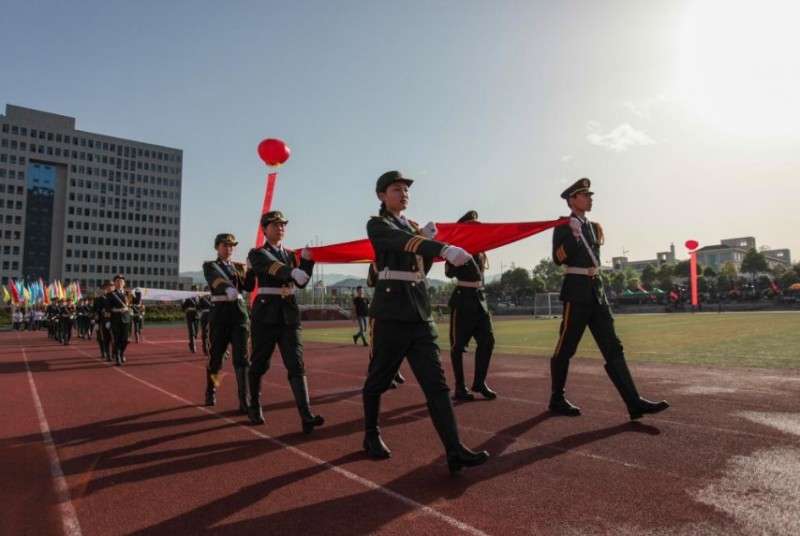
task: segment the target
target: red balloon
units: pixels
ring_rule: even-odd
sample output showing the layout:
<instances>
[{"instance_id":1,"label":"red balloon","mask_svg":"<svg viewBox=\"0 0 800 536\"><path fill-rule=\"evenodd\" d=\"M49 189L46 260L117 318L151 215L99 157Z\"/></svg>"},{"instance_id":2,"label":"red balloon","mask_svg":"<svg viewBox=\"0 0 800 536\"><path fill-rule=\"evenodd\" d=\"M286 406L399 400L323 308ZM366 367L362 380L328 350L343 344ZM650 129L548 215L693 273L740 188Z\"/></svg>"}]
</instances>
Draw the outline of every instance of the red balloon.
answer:
<instances>
[{"instance_id":1,"label":"red balloon","mask_svg":"<svg viewBox=\"0 0 800 536\"><path fill-rule=\"evenodd\" d=\"M286 143L278 139L269 138L262 141L258 146L258 153L260 158L264 161L267 166L277 167L286 162L290 156L291 152L288 146Z\"/></svg>"},{"instance_id":2,"label":"red balloon","mask_svg":"<svg viewBox=\"0 0 800 536\"><path fill-rule=\"evenodd\" d=\"M696 250L699 245L699 243L695 240L687 240L685 243L686 248L690 250Z\"/></svg>"}]
</instances>

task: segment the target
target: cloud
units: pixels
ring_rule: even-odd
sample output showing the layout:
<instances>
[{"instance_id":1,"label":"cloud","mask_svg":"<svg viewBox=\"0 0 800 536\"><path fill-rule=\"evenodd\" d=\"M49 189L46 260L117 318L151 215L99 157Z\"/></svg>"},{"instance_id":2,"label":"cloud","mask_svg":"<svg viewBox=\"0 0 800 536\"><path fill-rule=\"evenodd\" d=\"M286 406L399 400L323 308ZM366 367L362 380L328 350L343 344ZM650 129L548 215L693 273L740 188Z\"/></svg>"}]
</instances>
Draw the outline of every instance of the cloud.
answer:
<instances>
[{"instance_id":1,"label":"cloud","mask_svg":"<svg viewBox=\"0 0 800 536\"><path fill-rule=\"evenodd\" d=\"M646 145L654 145L656 142L645 133L637 130L628 123L621 124L612 130L607 132L602 132L600 124L593 121L588 121L586 125L588 133L586 138L591 144L608 148L617 152L622 152L627 150L631 147Z\"/></svg>"},{"instance_id":2,"label":"cloud","mask_svg":"<svg viewBox=\"0 0 800 536\"><path fill-rule=\"evenodd\" d=\"M638 101L625 101L621 103L630 112L637 117L649 119L652 115L652 109L657 105L675 100L674 96L664 93L655 97Z\"/></svg>"}]
</instances>

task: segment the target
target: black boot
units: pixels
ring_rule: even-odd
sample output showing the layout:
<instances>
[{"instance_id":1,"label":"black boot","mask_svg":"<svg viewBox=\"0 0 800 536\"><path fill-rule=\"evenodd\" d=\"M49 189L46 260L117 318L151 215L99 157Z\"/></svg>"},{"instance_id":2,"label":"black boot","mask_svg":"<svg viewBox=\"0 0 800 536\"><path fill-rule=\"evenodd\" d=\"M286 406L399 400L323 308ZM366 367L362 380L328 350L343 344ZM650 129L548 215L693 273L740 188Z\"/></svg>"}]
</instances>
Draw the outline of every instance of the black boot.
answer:
<instances>
[{"instance_id":1,"label":"black boot","mask_svg":"<svg viewBox=\"0 0 800 536\"><path fill-rule=\"evenodd\" d=\"M620 394L627 407L631 420L639 419L645 414L653 414L658 413L670 407L668 401L653 402L640 397L625 360L622 358L605 364L605 370Z\"/></svg>"},{"instance_id":2,"label":"black boot","mask_svg":"<svg viewBox=\"0 0 800 536\"><path fill-rule=\"evenodd\" d=\"M401 384L405 383L405 379L403 375L398 371L395 375L393 381L397 383L397 384Z\"/></svg>"},{"instance_id":3,"label":"black boot","mask_svg":"<svg viewBox=\"0 0 800 536\"><path fill-rule=\"evenodd\" d=\"M259 425L265 423L265 419L260 399L261 393L261 376L256 375L253 368L251 367L248 372L248 385L250 393L250 398L248 412L249 421L253 424Z\"/></svg>"},{"instance_id":4,"label":"black boot","mask_svg":"<svg viewBox=\"0 0 800 536\"><path fill-rule=\"evenodd\" d=\"M290 377L290 383L298 408L302 422L302 429L304 434L310 434L315 428L324 424L324 418L320 415L316 415L311 412L308 391L307 380L306 376Z\"/></svg>"},{"instance_id":5,"label":"black boot","mask_svg":"<svg viewBox=\"0 0 800 536\"><path fill-rule=\"evenodd\" d=\"M471 391L479 393L488 399L497 399L497 393L490 389L486 383L486 379L493 349L493 346L486 347L486 345L478 345L475 354L475 375Z\"/></svg>"},{"instance_id":6,"label":"black boot","mask_svg":"<svg viewBox=\"0 0 800 536\"><path fill-rule=\"evenodd\" d=\"M564 389L567 377L569 366L569 360L563 359L558 359L554 357L550 359L551 377L551 396L549 404L549 410L554 413L569 416L579 416L581 413L580 408L570 403L564 396Z\"/></svg>"},{"instance_id":7,"label":"black boot","mask_svg":"<svg viewBox=\"0 0 800 536\"><path fill-rule=\"evenodd\" d=\"M249 414L249 405L247 400L248 392L248 367L244 366L245 367L235 367L235 373L237 384L237 389L239 405L239 411L245 415Z\"/></svg>"},{"instance_id":8,"label":"black boot","mask_svg":"<svg viewBox=\"0 0 800 536\"><path fill-rule=\"evenodd\" d=\"M365 419L365 437L363 441L363 448L369 457L379 459L387 459L391 457L391 452L382 440L379 427L380 395L371 395L363 394L363 403Z\"/></svg>"},{"instance_id":9,"label":"black boot","mask_svg":"<svg viewBox=\"0 0 800 536\"><path fill-rule=\"evenodd\" d=\"M358 344L357 343L359 335L357 334L352 336L354 344Z\"/></svg>"},{"instance_id":10,"label":"black boot","mask_svg":"<svg viewBox=\"0 0 800 536\"><path fill-rule=\"evenodd\" d=\"M210 373L207 372L207 386L205 392L205 399L204 406L216 406L216 387L214 382L211 377Z\"/></svg>"},{"instance_id":11,"label":"black boot","mask_svg":"<svg viewBox=\"0 0 800 536\"><path fill-rule=\"evenodd\" d=\"M427 402L432 421L445 447L448 466L450 473L458 472L463 468L481 465L488 460L489 456L487 451L473 452L461 443L454 412L452 404L446 391L440 391L429 398Z\"/></svg>"},{"instance_id":12,"label":"black boot","mask_svg":"<svg viewBox=\"0 0 800 536\"><path fill-rule=\"evenodd\" d=\"M453 398L454 400L473 401L474 397L470 391L466 388L463 367L463 353L459 351L451 351L451 361L454 374L455 388Z\"/></svg>"},{"instance_id":13,"label":"black boot","mask_svg":"<svg viewBox=\"0 0 800 536\"><path fill-rule=\"evenodd\" d=\"M196 353L196 348L194 339L190 338L188 345L191 353Z\"/></svg>"}]
</instances>

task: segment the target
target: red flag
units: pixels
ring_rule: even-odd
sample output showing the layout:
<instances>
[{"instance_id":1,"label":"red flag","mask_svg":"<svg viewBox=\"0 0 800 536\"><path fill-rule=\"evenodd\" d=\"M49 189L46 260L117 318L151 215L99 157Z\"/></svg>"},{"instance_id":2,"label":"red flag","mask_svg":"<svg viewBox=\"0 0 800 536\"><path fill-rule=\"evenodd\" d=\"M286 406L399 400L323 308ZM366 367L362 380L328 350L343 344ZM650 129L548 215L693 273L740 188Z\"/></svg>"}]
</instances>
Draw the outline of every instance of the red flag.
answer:
<instances>
[{"instance_id":1,"label":"red flag","mask_svg":"<svg viewBox=\"0 0 800 536\"><path fill-rule=\"evenodd\" d=\"M778 292L779 290L779 288L775 281L772 281L771 283L771 287L774 292Z\"/></svg>"},{"instance_id":2,"label":"red flag","mask_svg":"<svg viewBox=\"0 0 800 536\"><path fill-rule=\"evenodd\" d=\"M670 291L669 294L670 298L677 301L679 298L678 294L673 291Z\"/></svg>"},{"instance_id":3,"label":"red flag","mask_svg":"<svg viewBox=\"0 0 800 536\"><path fill-rule=\"evenodd\" d=\"M458 246L473 254L488 251L517 241L560 225L568 223L569 218L565 217L556 220L508 223L437 223L438 232L435 240ZM324 246L310 247L314 261L318 263L366 263L374 260L374 251L368 238L348 242ZM294 253L298 254L302 248L297 248Z\"/></svg>"},{"instance_id":4,"label":"red flag","mask_svg":"<svg viewBox=\"0 0 800 536\"><path fill-rule=\"evenodd\" d=\"M9 278L9 288L11 293L12 303L19 303L20 301L20 295L18 290L15 284L13 279Z\"/></svg>"}]
</instances>

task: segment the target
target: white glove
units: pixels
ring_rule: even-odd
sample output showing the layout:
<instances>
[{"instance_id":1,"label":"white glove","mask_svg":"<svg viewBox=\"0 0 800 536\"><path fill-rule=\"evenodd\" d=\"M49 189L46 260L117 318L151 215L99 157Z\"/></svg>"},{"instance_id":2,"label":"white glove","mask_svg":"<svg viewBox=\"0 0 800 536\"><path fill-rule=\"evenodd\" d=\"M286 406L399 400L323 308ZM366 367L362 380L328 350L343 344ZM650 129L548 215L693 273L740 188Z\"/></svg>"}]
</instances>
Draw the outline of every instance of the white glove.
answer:
<instances>
[{"instance_id":1,"label":"white glove","mask_svg":"<svg viewBox=\"0 0 800 536\"><path fill-rule=\"evenodd\" d=\"M429 222L423 227L422 232L423 236L429 239L433 239L438 232L438 230L434 222Z\"/></svg>"},{"instance_id":2,"label":"white glove","mask_svg":"<svg viewBox=\"0 0 800 536\"><path fill-rule=\"evenodd\" d=\"M466 250L456 246L446 246L442 251L442 256L449 262L455 266L461 266L469 262L472 257Z\"/></svg>"},{"instance_id":3,"label":"white glove","mask_svg":"<svg viewBox=\"0 0 800 536\"><path fill-rule=\"evenodd\" d=\"M238 293L237 289L232 287L228 287L224 290L228 298L232 300L237 299L239 294Z\"/></svg>"},{"instance_id":4,"label":"white glove","mask_svg":"<svg viewBox=\"0 0 800 536\"><path fill-rule=\"evenodd\" d=\"M110 329L111 323L107 321L105 324L105 328L108 329Z\"/></svg>"},{"instance_id":5,"label":"white glove","mask_svg":"<svg viewBox=\"0 0 800 536\"><path fill-rule=\"evenodd\" d=\"M304 247L301 253L301 258L307 260L311 260L312 258L312 253L310 249L309 249L308 246Z\"/></svg>"},{"instance_id":6,"label":"white glove","mask_svg":"<svg viewBox=\"0 0 800 536\"><path fill-rule=\"evenodd\" d=\"M570 219L569 225L573 235L577 238L581 237L582 231L582 227L581 223L578 219L574 217Z\"/></svg>"},{"instance_id":7,"label":"white glove","mask_svg":"<svg viewBox=\"0 0 800 536\"><path fill-rule=\"evenodd\" d=\"M291 277L301 286L305 285L310 279L308 275L302 270L298 268L294 268L291 272Z\"/></svg>"}]
</instances>

